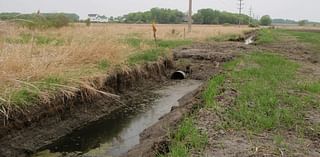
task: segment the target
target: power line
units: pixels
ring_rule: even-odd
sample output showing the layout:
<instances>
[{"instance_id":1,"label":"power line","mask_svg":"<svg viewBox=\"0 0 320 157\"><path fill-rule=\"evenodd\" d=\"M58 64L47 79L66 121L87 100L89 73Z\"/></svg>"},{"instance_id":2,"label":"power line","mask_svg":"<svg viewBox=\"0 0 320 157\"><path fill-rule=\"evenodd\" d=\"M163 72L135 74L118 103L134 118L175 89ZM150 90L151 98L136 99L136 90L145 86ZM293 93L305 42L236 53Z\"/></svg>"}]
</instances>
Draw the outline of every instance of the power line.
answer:
<instances>
[{"instance_id":1,"label":"power line","mask_svg":"<svg viewBox=\"0 0 320 157\"><path fill-rule=\"evenodd\" d=\"M249 24L251 24L252 14L252 5L249 10Z\"/></svg>"},{"instance_id":2,"label":"power line","mask_svg":"<svg viewBox=\"0 0 320 157\"><path fill-rule=\"evenodd\" d=\"M242 10L244 7L244 2L243 1L245 0L239 0L239 9L238 7L239 11L239 27L241 24L241 18Z\"/></svg>"},{"instance_id":3,"label":"power line","mask_svg":"<svg viewBox=\"0 0 320 157\"><path fill-rule=\"evenodd\" d=\"M189 0L189 5L188 20L188 32L191 32L192 30L192 0Z\"/></svg>"}]
</instances>

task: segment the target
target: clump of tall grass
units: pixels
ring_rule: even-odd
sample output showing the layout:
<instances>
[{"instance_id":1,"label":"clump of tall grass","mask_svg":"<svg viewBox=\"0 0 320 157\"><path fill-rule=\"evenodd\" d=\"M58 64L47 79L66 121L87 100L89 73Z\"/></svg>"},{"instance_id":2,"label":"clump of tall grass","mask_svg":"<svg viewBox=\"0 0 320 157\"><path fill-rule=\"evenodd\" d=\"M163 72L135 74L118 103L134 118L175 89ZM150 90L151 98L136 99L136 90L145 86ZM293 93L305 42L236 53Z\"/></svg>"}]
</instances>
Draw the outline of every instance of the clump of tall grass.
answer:
<instances>
[{"instance_id":1,"label":"clump of tall grass","mask_svg":"<svg viewBox=\"0 0 320 157\"><path fill-rule=\"evenodd\" d=\"M178 129L171 137L171 143L169 147L169 153L165 155L157 155L161 157L167 156L172 157L182 157L189 156L192 149L193 150L197 152L202 151L206 145L208 141L208 137L204 134L200 132L198 128L196 126L192 118L185 118L181 123L178 128Z\"/></svg>"}]
</instances>

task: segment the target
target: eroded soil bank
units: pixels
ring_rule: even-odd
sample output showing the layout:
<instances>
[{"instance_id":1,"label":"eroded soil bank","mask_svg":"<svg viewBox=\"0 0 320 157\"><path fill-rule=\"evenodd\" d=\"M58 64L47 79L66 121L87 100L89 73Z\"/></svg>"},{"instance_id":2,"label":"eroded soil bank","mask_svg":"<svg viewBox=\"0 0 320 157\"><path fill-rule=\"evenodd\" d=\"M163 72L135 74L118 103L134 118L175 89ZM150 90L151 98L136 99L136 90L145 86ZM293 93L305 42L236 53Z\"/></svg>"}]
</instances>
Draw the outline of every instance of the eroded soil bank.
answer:
<instances>
[{"instance_id":1,"label":"eroded soil bank","mask_svg":"<svg viewBox=\"0 0 320 157\"><path fill-rule=\"evenodd\" d=\"M158 87L163 82L167 79L167 75L172 67L171 60L162 60L156 63L150 63L143 66L136 67L129 70L115 72L115 73L108 76L107 78L97 79L96 82L101 85L101 90L117 96L118 97L109 96L105 94L98 94L90 95L90 91L85 90L75 94L74 97L67 99L64 97L57 97L58 101L52 104L45 105L40 107L36 106L27 113L19 116L20 117L11 122L11 124L1 128L0 151L0 156L28 156L45 146L70 133L75 129L83 127L108 115L112 112L125 106L135 107L135 105L141 104L140 101L153 101L156 95L147 91Z\"/></svg>"}]
</instances>

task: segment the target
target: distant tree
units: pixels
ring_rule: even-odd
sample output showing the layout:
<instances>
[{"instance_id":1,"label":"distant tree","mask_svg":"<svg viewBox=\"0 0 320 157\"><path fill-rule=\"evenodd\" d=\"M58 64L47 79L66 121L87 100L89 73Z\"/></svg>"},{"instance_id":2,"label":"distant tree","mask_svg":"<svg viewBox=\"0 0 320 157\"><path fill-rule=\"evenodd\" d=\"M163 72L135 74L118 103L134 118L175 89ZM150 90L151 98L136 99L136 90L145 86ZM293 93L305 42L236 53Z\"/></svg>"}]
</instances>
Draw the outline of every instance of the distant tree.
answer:
<instances>
[{"instance_id":1,"label":"distant tree","mask_svg":"<svg viewBox=\"0 0 320 157\"><path fill-rule=\"evenodd\" d=\"M153 21L157 21L155 22L164 24L173 23L182 23L184 19L185 14L184 16L183 12L176 10L160 8L152 8L151 10L143 12L139 12L131 13L128 14L123 16L124 22L127 23L150 23Z\"/></svg>"},{"instance_id":2,"label":"distant tree","mask_svg":"<svg viewBox=\"0 0 320 157\"><path fill-rule=\"evenodd\" d=\"M308 22L308 20L302 20L298 21L299 26L305 26Z\"/></svg>"},{"instance_id":3,"label":"distant tree","mask_svg":"<svg viewBox=\"0 0 320 157\"><path fill-rule=\"evenodd\" d=\"M90 18L89 18L85 20L86 26L88 26L88 28L91 24L91 22Z\"/></svg>"},{"instance_id":4,"label":"distant tree","mask_svg":"<svg viewBox=\"0 0 320 157\"><path fill-rule=\"evenodd\" d=\"M199 24L237 24L239 20L240 17L242 22L244 24L248 24L249 22L250 17L246 15L242 15L240 16L237 14L226 12L222 12L208 8L209 9L201 9L195 14L193 16L194 23Z\"/></svg>"},{"instance_id":5,"label":"distant tree","mask_svg":"<svg viewBox=\"0 0 320 157\"><path fill-rule=\"evenodd\" d=\"M114 22L114 17L112 16L111 15L108 19L109 22Z\"/></svg>"},{"instance_id":6,"label":"distant tree","mask_svg":"<svg viewBox=\"0 0 320 157\"><path fill-rule=\"evenodd\" d=\"M297 22L293 20L287 19L272 19L272 23L279 24L297 24Z\"/></svg>"},{"instance_id":7,"label":"distant tree","mask_svg":"<svg viewBox=\"0 0 320 157\"><path fill-rule=\"evenodd\" d=\"M270 26L272 22L272 20L270 16L269 15L266 15L262 16L260 20L260 24L263 26Z\"/></svg>"}]
</instances>

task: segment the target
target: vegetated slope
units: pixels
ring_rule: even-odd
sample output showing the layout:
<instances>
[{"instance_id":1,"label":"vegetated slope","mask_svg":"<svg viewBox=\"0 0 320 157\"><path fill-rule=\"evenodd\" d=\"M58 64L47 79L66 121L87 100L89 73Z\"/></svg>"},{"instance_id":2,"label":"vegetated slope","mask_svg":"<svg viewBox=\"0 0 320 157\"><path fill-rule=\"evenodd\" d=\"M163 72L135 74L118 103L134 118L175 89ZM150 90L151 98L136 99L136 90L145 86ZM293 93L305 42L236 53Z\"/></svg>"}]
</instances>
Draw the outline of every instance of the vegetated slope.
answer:
<instances>
[{"instance_id":1,"label":"vegetated slope","mask_svg":"<svg viewBox=\"0 0 320 157\"><path fill-rule=\"evenodd\" d=\"M318 55L320 50L318 46L320 37L319 33L311 32L303 32L265 29L260 31L257 41L258 45L257 50L244 54L234 60L224 65L224 72L219 75L212 77L208 84L207 89L203 93L203 103L205 107L189 117L182 123L177 131L173 132L173 136L168 156L200 156L281 156L320 156L320 142L320 110L319 101L320 93L319 88L320 76L319 59L313 57ZM202 135L194 135L190 128L196 128L200 131ZM181 140L180 136L186 129L191 132ZM196 141L201 141L208 144L200 143Z\"/></svg>"}]
</instances>

